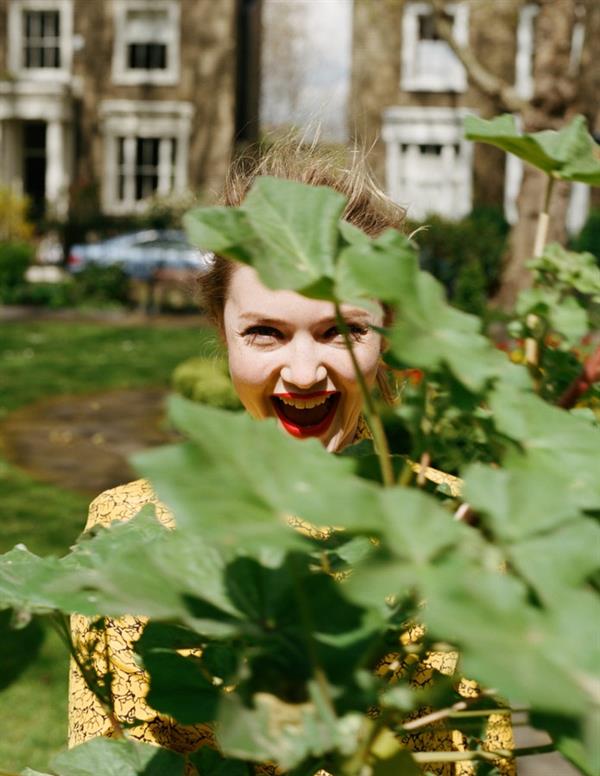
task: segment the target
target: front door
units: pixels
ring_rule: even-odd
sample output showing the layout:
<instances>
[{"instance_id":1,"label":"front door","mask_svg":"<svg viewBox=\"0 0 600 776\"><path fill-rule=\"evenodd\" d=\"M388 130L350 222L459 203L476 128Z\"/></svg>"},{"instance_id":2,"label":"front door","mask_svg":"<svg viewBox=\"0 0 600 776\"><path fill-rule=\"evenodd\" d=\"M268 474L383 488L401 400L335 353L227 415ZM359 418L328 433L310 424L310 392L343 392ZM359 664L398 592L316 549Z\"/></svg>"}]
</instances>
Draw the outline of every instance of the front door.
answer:
<instances>
[{"instance_id":1,"label":"front door","mask_svg":"<svg viewBox=\"0 0 600 776\"><path fill-rule=\"evenodd\" d=\"M46 122L40 121L24 121L23 126L23 186L24 192L29 198L31 203L30 210L31 220L36 221L43 217L45 209L46 185L45 187L47 158L46 145Z\"/></svg>"}]
</instances>

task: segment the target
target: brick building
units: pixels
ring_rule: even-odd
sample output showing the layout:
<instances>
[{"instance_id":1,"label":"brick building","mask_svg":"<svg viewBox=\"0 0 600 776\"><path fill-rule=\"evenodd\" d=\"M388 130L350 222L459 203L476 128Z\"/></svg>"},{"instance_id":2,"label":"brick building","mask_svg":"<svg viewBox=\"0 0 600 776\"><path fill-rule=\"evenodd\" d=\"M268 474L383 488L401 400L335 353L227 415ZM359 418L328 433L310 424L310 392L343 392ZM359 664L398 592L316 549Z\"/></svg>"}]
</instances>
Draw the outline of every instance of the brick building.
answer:
<instances>
[{"instance_id":1,"label":"brick building","mask_svg":"<svg viewBox=\"0 0 600 776\"><path fill-rule=\"evenodd\" d=\"M399 203L409 205L409 215L418 219L433 211L454 219L467 214L474 204L503 204L507 218L513 223L517 218L516 201L522 173L521 161L511 156L506 161L503 154L490 147L465 142L461 123L468 112L488 118L498 112L492 100L468 82L464 68L445 41L438 38L429 3L404 0L354 0L350 130L373 150L374 165L389 194ZM445 3L456 41L469 46L480 61L491 72L515 86L520 98L529 99L533 92L533 68L536 45L538 4L527 0L466 0ZM589 186L574 184L566 223L571 231L580 229L588 209ZM574 28L571 44L571 59L575 67L592 40L582 15ZM597 91L595 105L582 105L591 116L598 107ZM593 76L589 69L583 76Z\"/></svg>"},{"instance_id":2,"label":"brick building","mask_svg":"<svg viewBox=\"0 0 600 776\"><path fill-rule=\"evenodd\" d=\"M0 0L0 181L30 196L37 216L45 211L62 218L67 214L70 188L75 182L96 182L103 213L130 214L143 208L148 197L192 190L217 188L223 180L235 137L252 136L256 129L258 106L258 53L260 0L33 0Z\"/></svg>"}]
</instances>

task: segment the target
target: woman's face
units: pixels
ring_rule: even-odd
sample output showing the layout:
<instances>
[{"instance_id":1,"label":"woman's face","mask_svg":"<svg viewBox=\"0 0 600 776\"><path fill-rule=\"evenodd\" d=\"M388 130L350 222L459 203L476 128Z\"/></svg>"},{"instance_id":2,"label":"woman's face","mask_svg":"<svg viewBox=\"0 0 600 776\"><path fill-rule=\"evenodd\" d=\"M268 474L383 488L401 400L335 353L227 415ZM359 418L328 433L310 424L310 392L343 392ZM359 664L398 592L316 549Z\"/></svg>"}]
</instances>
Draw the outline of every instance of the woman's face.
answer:
<instances>
[{"instance_id":1,"label":"woman's face","mask_svg":"<svg viewBox=\"0 0 600 776\"><path fill-rule=\"evenodd\" d=\"M336 324L334 307L331 302L309 299L291 291L274 291L264 286L253 268L239 264L232 272L224 309L224 334L229 356L229 367L234 386L248 412L256 418L277 417L283 429L297 438L318 437L329 451L339 450L352 441L362 406L362 400L350 357ZM374 385L381 349L381 336L369 327L382 325L383 313L375 313L349 305L342 305L342 313L349 328L356 358L370 388Z\"/></svg>"}]
</instances>

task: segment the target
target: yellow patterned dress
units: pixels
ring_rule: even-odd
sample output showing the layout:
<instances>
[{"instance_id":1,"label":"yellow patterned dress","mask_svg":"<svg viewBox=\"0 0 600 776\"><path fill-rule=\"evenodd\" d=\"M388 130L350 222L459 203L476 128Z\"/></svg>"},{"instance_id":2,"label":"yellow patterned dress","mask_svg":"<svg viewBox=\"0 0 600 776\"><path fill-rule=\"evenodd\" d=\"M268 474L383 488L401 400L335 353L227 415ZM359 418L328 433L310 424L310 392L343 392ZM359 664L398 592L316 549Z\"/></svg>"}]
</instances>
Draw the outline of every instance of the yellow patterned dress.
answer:
<instances>
[{"instance_id":1,"label":"yellow patterned dress","mask_svg":"<svg viewBox=\"0 0 600 776\"><path fill-rule=\"evenodd\" d=\"M111 671L114 708L117 721L130 724L137 720L141 722L127 731L130 737L185 753L214 742L211 726L207 724L183 725L149 707L145 700L149 680L134 658L133 645L140 636L146 620L130 616L107 620L100 639L97 631L90 628L90 621L83 616L73 615L71 624L74 641L82 654L93 653L96 671L103 674ZM173 515L158 501L148 481L139 480L105 492L95 499L90 507L86 530L99 526L108 526L112 521L132 519L145 504L155 504L157 519L167 527L174 527ZM76 664L72 660L69 679L69 747L99 736L113 737L116 728L95 696L88 688ZM441 722L422 731L406 734L402 740L412 751L463 751L467 749L467 740L460 731L451 729ZM432 682L435 671L450 676L456 672L457 652L431 652L420 663L414 680L420 687ZM485 739L480 743L483 748L492 751L512 749L513 745L510 718L507 714L494 714L489 719ZM475 773L475 766L469 762L428 764L427 771L438 776L469 776ZM376 668L377 672L392 679L401 675L404 669L398 655L393 653L386 656ZM465 699L478 694L477 683L457 677L457 690ZM425 473L428 479L446 482L454 492L457 487L456 479L437 471L428 469ZM328 532L321 532L293 517L290 524L318 538L326 536ZM402 636L404 643L416 643L423 634L422 628L416 624ZM516 772L512 760L498 760L497 765L502 776L513 776ZM416 717L427 711L420 710Z\"/></svg>"}]
</instances>

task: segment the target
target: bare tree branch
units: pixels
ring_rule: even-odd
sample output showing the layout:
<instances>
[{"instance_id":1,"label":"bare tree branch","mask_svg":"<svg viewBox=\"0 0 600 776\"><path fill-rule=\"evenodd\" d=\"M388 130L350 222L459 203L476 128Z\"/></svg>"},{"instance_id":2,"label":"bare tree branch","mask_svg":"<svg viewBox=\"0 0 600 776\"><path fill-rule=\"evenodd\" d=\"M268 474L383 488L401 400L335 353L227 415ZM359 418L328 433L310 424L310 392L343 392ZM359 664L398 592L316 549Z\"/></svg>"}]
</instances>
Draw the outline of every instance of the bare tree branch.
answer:
<instances>
[{"instance_id":1,"label":"bare tree branch","mask_svg":"<svg viewBox=\"0 0 600 776\"><path fill-rule=\"evenodd\" d=\"M448 18L445 0L429 0L433 12L437 33L450 47L467 71L468 79L487 95L496 100L501 110L513 113L522 112L527 106L527 102L520 98L514 88L503 80L492 73L480 63L469 46L460 45L456 40L453 34L452 25Z\"/></svg>"}]
</instances>

